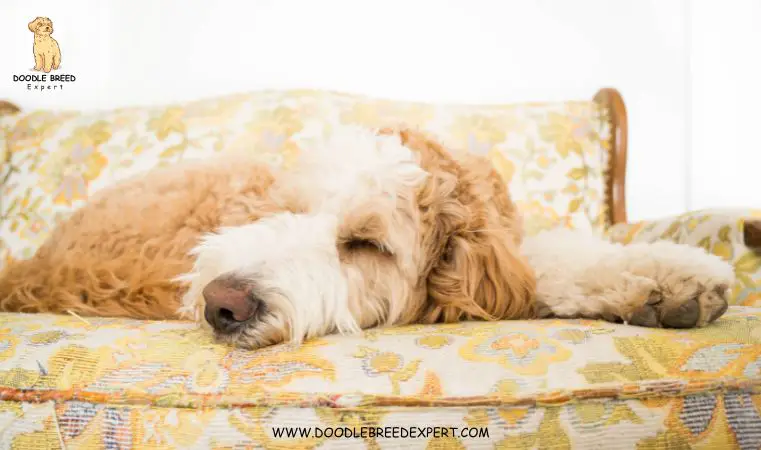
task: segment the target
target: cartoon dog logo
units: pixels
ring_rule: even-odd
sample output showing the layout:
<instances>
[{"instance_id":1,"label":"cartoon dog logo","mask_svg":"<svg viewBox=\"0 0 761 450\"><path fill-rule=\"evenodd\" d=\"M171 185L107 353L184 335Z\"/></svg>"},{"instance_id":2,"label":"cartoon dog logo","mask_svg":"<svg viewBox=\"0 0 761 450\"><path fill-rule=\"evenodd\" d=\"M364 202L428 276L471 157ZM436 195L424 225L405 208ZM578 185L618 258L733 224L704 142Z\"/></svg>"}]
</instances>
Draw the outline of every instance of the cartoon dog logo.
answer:
<instances>
[{"instance_id":1,"label":"cartoon dog logo","mask_svg":"<svg viewBox=\"0 0 761 450\"><path fill-rule=\"evenodd\" d=\"M33 50L35 61L34 71L40 71L49 72L58 69L61 61L61 52L57 41L51 37L53 30L53 25L51 20L46 17L38 17L28 24L28 29L34 33L34 43Z\"/></svg>"}]
</instances>

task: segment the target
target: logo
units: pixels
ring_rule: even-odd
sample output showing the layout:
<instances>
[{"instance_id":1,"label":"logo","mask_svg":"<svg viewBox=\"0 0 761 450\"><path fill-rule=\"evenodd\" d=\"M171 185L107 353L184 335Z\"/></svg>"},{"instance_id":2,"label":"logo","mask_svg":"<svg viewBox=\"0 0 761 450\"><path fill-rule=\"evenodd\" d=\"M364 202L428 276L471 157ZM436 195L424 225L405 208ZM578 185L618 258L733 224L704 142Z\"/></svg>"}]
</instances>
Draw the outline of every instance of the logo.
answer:
<instances>
[{"instance_id":1,"label":"logo","mask_svg":"<svg viewBox=\"0 0 761 450\"><path fill-rule=\"evenodd\" d=\"M47 17L37 17L28 24L28 28L34 35L33 45L34 67L29 71L42 72L37 74L23 74L13 75L13 81L26 83L27 90L62 90L66 84L76 81L75 75L50 73L58 71L61 66L61 51L58 41L51 36L54 30L52 20Z\"/></svg>"},{"instance_id":2,"label":"logo","mask_svg":"<svg viewBox=\"0 0 761 450\"><path fill-rule=\"evenodd\" d=\"M35 65L33 70L48 73L52 70L58 70L61 62L61 52L58 42L51 36L53 32L53 23L48 17L38 17L31 21L28 25L29 30L34 33L34 41L33 48Z\"/></svg>"}]
</instances>

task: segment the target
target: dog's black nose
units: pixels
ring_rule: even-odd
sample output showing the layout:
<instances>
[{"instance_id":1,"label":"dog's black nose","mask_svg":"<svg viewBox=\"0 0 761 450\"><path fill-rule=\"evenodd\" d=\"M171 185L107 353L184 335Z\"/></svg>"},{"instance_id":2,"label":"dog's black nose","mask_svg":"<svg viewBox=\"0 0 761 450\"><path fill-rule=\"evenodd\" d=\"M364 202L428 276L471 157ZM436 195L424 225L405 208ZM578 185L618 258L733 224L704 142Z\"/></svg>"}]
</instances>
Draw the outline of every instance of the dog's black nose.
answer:
<instances>
[{"instance_id":1,"label":"dog's black nose","mask_svg":"<svg viewBox=\"0 0 761 450\"><path fill-rule=\"evenodd\" d=\"M239 330L244 325L254 318L261 304L260 300L253 295L251 285L229 276L222 276L215 279L204 288L203 295L206 302L204 316L207 322L217 331L225 334L229 334Z\"/></svg>"}]
</instances>

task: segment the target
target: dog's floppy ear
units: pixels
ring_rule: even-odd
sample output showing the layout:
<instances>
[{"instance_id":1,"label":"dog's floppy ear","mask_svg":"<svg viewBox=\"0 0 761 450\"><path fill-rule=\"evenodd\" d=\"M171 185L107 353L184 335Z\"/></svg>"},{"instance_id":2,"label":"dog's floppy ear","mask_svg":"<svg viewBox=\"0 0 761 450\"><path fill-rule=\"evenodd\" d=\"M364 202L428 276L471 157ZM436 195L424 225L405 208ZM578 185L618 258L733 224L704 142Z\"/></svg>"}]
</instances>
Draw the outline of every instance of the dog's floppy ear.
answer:
<instances>
[{"instance_id":1,"label":"dog's floppy ear","mask_svg":"<svg viewBox=\"0 0 761 450\"><path fill-rule=\"evenodd\" d=\"M36 18L28 24L29 31L36 32L36 28L38 27L39 21L43 20L42 19L43 18L39 17Z\"/></svg>"},{"instance_id":2,"label":"dog's floppy ear","mask_svg":"<svg viewBox=\"0 0 761 450\"><path fill-rule=\"evenodd\" d=\"M451 322L469 318L491 320L529 317L533 315L533 299L536 283L533 271L520 253L521 228L517 210L510 199L504 183L487 158L464 155L455 158L448 149L422 131L403 128L383 128L379 134L398 133L404 145L418 153L420 164L430 175L418 196L418 205L422 214L422 223L429 229L424 235L423 250L426 254L427 265L425 269L427 289L427 302L420 313L420 320L424 322Z\"/></svg>"},{"instance_id":3,"label":"dog's floppy ear","mask_svg":"<svg viewBox=\"0 0 761 450\"><path fill-rule=\"evenodd\" d=\"M429 185L431 206L437 243L432 242L431 249L434 255L427 280L428 290L428 304L423 318L425 322L451 322L467 319L496 320L526 318L533 316L533 298L535 291L535 276L528 263L520 253L520 229L516 212L501 181L495 180L488 161L473 160L460 162L457 175L446 173L434 174L433 184Z\"/></svg>"}]
</instances>

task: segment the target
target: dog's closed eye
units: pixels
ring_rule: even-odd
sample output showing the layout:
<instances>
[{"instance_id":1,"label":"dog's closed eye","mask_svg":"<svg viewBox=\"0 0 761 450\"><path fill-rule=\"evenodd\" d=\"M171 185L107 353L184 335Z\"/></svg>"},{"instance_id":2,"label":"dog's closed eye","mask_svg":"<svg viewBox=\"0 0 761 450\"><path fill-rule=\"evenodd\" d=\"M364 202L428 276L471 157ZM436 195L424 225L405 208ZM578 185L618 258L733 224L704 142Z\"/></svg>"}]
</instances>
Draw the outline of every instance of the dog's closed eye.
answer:
<instances>
[{"instance_id":1,"label":"dog's closed eye","mask_svg":"<svg viewBox=\"0 0 761 450\"><path fill-rule=\"evenodd\" d=\"M393 254L389 248L382 243L372 239L353 238L348 240L343 243L345 249L352 252L367 251L377 252L382 254L391 255Z\"/></svg>"}]
</instances>

